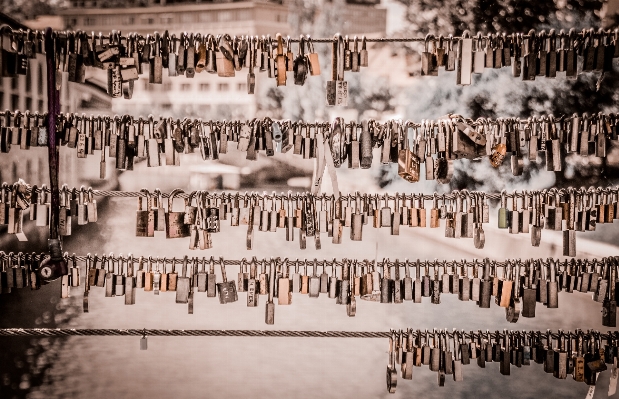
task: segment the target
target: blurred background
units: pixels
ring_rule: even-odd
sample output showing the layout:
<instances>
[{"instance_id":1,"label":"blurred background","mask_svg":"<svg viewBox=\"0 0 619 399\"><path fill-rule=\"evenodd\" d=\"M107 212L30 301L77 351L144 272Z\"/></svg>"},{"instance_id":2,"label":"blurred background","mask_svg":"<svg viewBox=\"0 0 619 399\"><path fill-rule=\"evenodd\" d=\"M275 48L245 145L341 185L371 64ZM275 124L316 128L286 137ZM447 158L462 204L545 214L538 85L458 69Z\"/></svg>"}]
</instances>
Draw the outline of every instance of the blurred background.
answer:
<instances>
[{"instance_id":1,"label":"blurred background","mask_svg":"<svg viewBox=\"0 0 619 399\"><path fill-rule=\"evenodd\" d=\"M139 338L0 338L0 398L273 397L386 397L384 371L387 361L387 340L366 339L218 338L149 338L149 350L139 351ZM587 72L576 80L540 78L530 83L511 77L511 68L489 69L474 77L472 86L456 86L455 72L440 71L439 77L421 77L420 45L368 43L370 65L359 73L348 73L349 107L325 108L325 84L330 61L330 45L315 44L324 74L308 78L304 86L278 87L263 74L257 73L256 95L247 94L245 70L228 79L202 72L192 79L164 77L163 85L148 84L146 72L136 83L132 99L112 99L106 95L106 75L89 67L85 84L69 83L64 73L61 88L62 111L99 115L166 116L224 120L266 117L309 121L377 119L435 119L450 112L469 117L530 117L552 113L555 117L577 113L617 112L618 89L617 68L603 76ZM616 28L619 1L573 0L499 0L312 0L255 1L89 0L4 0L0 22L19 28L133 32L203 32L239 35L310 34L313 38L330 37L335 33L372 37L412 37L443 34L515 32L546 29ZM220 305L216 299L196 294L194 315L188 315L186 307L175 303L173 294L138 292L135 306L125 306L122 298L105 298L102 288L90 290L90 314L81 313L83 285L61 301L59 281L35 291L23 289L0 295L0 327L266 329L380 331L396 328L487 330L520 329L601 329L601 304L591 301L591 294L559 294L559 310L537 306L537 317L507 324L502 308L481 309L445 294L439 307L430 303L389 305L358 301L357 317L347 318L345 308L322 296L318 300L295 294L291 306L276 306L275 326L264 325L264 296L258 309L246 307L243 292L236 304ZM213 235L213 249L190 252L186 239L134 238L136 199L98 198L99 222L73 228L73 235L64 239L64 249L70 253L106 253L162 256L287 257L291 258L444 259L561 257L561 234L544 230L541 247L531 247L528 235L511 235L497 229L496 210L492 210L484 250L475 250L472 240L444 238L442 230L402 228L400 236L391 236L387 230L364 229L364 241L334 245L324 238L322 250L299 250L298 241L286 243L283 231L255 234L255 250L245 251L245 230L224 225L221 233ZM198 154L183 154L180 167L148 168L145 162L137 163L134 171L117 172L108 161L108 179L99 181L99 156L77 159L74 150L61 148L61 184L118 190L161 189L248 191L307 191L314 164L283 153L249 162L235 150L215 161L203 161ZM496 170L486 161L456 161L454 179L445 186L429 180L410 185L398 177L396 165L376 165L370 170L337 169L341 192L440 193L462 188L490 191L616 185L619 179L619 150L615 141L606 159L569 155L562 172L547 172L541 163L525 161L525 174L513 177L507 161ZM480 370L475 364L464 367L464 381L439 388L431 371L415 368L412 382L400 380L396 396L446 397L585 397L588 387L571 379L559 381L536 365L512 370L511 378L499 374L497 363ZM47 111L44 57L30 60L27 76L0 79L1 109ZM37 186L48 182L46 148L15 148L0 157L0 181L14 182L19 178ZM577 256L589 258L618 255L619 232L616 224L598 225L596 232L578 233ZM25 228L29 243L19 243L13 235L0 234L1 251L45 251L48 231L26 221ZM607 397L609 371L600 376L595 397Z\"/></svg>"}]
</instances>

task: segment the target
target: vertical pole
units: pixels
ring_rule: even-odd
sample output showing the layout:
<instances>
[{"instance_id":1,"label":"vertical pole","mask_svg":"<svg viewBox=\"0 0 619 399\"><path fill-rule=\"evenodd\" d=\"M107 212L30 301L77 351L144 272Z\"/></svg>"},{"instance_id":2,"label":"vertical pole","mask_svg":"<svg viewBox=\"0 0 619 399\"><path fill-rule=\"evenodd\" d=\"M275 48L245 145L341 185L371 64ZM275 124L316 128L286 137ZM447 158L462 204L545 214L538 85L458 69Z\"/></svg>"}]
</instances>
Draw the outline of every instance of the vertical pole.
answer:
<instances>
[{"instance_id":1,"label":"vertical pole","mask_svg":"<svg viewBox=\"0 0 619 399\"><path fill-rule=\"evenodd\" d=\"M57 146L58 142L56 132L56 127L57 117L60 111L60 107L59 90L56 89L56 67L54 39L51 28L45 29L45 43L48 96L47 130L48 138L48 160L50 181L51 197L51 202L50 233L48 243L50 258L45 259L41 264L39 270L39 274L44 282L48 282L68 274L67 264L62 255L62 250L59 232L59 214L60 206L58 177L59 171L59 155Z\"/></svg>"}]
</instances>

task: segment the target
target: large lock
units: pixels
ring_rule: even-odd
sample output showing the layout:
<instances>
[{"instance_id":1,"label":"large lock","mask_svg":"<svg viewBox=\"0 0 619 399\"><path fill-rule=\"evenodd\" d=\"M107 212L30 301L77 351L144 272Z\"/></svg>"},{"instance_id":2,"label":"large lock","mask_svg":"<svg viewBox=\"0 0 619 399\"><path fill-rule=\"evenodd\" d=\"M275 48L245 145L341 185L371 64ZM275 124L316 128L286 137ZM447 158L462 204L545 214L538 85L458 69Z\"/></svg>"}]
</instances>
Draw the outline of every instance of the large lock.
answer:
<instances>
[{"instance_id":1,"label":"large lock","mask_svg":"<svg viewBox=\"0 0 619 399\"><path fill-rule=\"evenodd\" d=\"M165 215L166 238L178 238L187 237L190 235L190 231L189 226L184 223L184 212L173 212L173 201L175 196L180 193L182 193L185 191L178 189L173 190L168 199L168 211Z\"/></svg>"},{"instance_id":2,"label":"large lock","mask_svg":"<svg viewBox=\"0 0 619 399\"><path fill-rule=\"evenodd\" d=\"M435 40L433 35L428 34L425 39L425 47L422 53L421 58L422 62L421 71L421 76L438 76L438 61L435 53L436 47ZM432 52L430 52L429 46L431 41L434 48Z\"/></svg>"},{"instance_id":3,"label":"large lock","mask_svg":"<svg viewBox=\"0 0 619 399\"><path fill-rule=\"evenodd\" d=\"M51 256L42 261L38 269L38 274L42 283L48 283L64 275L68 275L69 270L66 261L62 255L62 251L61 244L59 239L48 239L48 246Z\"/></svg>"}]
</instances>

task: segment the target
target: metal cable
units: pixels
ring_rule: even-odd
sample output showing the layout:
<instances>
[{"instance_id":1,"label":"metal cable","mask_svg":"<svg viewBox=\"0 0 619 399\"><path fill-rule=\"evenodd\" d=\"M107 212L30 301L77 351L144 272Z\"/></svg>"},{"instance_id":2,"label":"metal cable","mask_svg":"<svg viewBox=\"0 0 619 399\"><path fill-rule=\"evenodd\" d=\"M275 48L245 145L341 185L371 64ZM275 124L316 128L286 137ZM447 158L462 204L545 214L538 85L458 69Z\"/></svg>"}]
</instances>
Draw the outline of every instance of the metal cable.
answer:
<instances>
[{"instance_id":1,"label":"metal cable","mask_svg":"<svg viewBox=\"0 0 619 399\"><path fill-rule=\"evenodd\" d=\"M598 194L602 193L619 194L619 186L613 186L599 187L558 189L552 188L548 190L517 191L500 193L496 192L486 192L462 190L456 190L449 194L396 194L378 194L358 193L339 196L338 201L353 201L359 196L364 199L378 200L381 204L386 199L391 201L398 200L419 200L430 201L436 199L437 201L474 198L476 194L491 200L500 200L503 194L506 198L523 198L526 192L528 196L539 194L544 196L557 194L564 195L572 190L576 193L583 194L594 192ZM299 200L313 198L318 201L322 199L329 200L334 199L333 195L318 195L312 196L309 192L303 193L287 193L272 194L251 192L239 193L213 192L205 192L205 199L229 200L245 200L254 199L258 201L269 200L284 200L288 199ZM96 196L133 198L159 195L144 189L140 192L124 191L96 190L82 186L85 194L89 192ZM195 191L190 193L184 192L176 194L175 198L185 199L195 195L199 192ZM81 188L66 188L66 192L76 194L80 193ZM37 193L44 191L49 194L49 188L36 187ZM171 194L161 193L161 198L169 198Z\"/></svg>"},{"instance_id":2,"label":"metal cable","mask_svg":"<svg viewBox=\"0 0 619 399\"><path fill-rule=\"evenodd\" d=\"M574 272L578 273L581 267L588 268L591 264L594 268L599 265L619 263L619 256L609 256L601 259L577 259L563 260L559 258L535 259L508 259L501 261L487 259L459 260L424 260L402 261L385 258L376 261L365 259L330 259L332 260L274 258L228 259L209 257L187 257L187 265L199 264L210 265L211 260L219 266L222 259L225 266L234 266L249 265L253 262L257 265L274 263L276 267L285 266L297 268L313 267L315 262L316 266L322 268L331 267L356 266L368 268L404 267L406 272L416 273L418 261L420 268L424 269L432 267L434 271L442 269L443 273L449 274L449 269L461 267L467 268L472 267L474 276L481 272L487 261L492 268L521 265L526 268L528 264L535 265L546 268L551 266L551 262L556 265L555 274L558 275L574 266ZM160 263L171 266L182 265L185 257L163 257L135 256L130 253L125 256L121 253L116 256L112 253L100 255L96 254L78 255L65 253L66 261L84 262L89 261L101 265L103 260L107 262L125 262L129 268L142 261L142 268L147 269L149 258L155 266ZM15 264L21 264L28 255L31 260L33 256L42 261L50 255L46 253L35 254L37 253L27 254L0 251L0 260L8 259ZM464 272L456 272L469 276L468 270ZM422 271L421 275L429 275Z\"/></svg>"},{"instance_id":3,"label":"metal cable","mask_svg":"<svg viewBox=\"0 0 619 399\"><path fill-rule=\"evenodd\" d=\"M99 32L98 36L94 33L79 32L68 30L60 30L52 32L57 36L64 37L70 36L83 37L93 40L101 37L108 38L113 37L118 40L126 40L134 37L138 41L143 41L147 38L140 34L134 33L123 35L118 31L106 32L108 33ZM429 34L423 37L399 38L392 37L368 38L364 36L358 37L358 40L365 39L366 42L394 43L417 42L425 42L429 36L431 41L441 38L444 40L460 40L464 36L435 36ZM614 33L610 30L602 30L600 31L596 28L588 28L571 35L565 32L560 32L555 34L555 38L568 38L579 39L591 33L608 35ZM303 35L306 40L310 38L313 43L333 43L334 38L313 38L309 35ZM277 35L252 35L248 37L274 41ZM534 30L533 35L522 33L513 33L505 35L510 38L517 35L520 38L525 38L536 37ZM5 26L3 32L9 32L12 34L27 34L22 30L12 29L11 27ZM497 35L488 34L472 37L469 34L468 38L477 39L491 39ZM184 32L189 37L206 37L207 34ZM36 37L42 35L44 31L34 30L30 33ZM289 38L287 37L283 40L297 43L301 40L297 38ZM154 38L160 34L153 32L147 36ZM351 41L354 38L350 37Z\"/></svg>"},{"instance_id":4,"label":"metal cable","mask_svg":"<svg viewBox=\"0 0 619 399\"><path fill-rule=\"evenodd\" d=\"M315 127L329 128L332 123L325 121L318 121L313 122L281 120L277 120L267 117L261 119L247 120L203 120L198 118L194 119L186 117L182 119L183 124L188 123L194 125L201 122L203 126L207 127L214 125L220 127L226 125L231 126L252 125L255 121L269 124L275 122L284 123L288 123L299 126L317 128ZM536 122L548 121L550 123L559 123L572 120L574 116L563 115L559 117L555 117L550 114L522 119L518 117L490 118L478 118L477 120L465 119L467 123L475 127L486 126L490 125L495 126L505 122L509 123L513 123L526 126ZM135 117L131 115L90 115L74 113L65 113L59 112L58 117L65 120L86 118L112 122L117 120L133 124L137 123L141 120L148 123L152 115L145 117ZM0 116L21 117L24 122L28 118L35 118L39 117L42 120L46 119L47 113L42 113L17 110L13 111L8 110L4 112L0 112ZM428 119L423 122L404 121L407 127L414 128L421 128L429 124L449 118L435 119ZM585 120L593 117L602 118L613 118L614 115L602 113L591 115L587 113L575 114L580 120ZM345 127L351 128L355 125L359 126L361 122L355 121L344 123ZM383 127L391 121L380 122L372 120L372 122ZM168 120L169 117L160 116L157 118L153 118L153 121Z\"/></svg>"},{"instance_id":5,"label":"metal cable","mask_svg":"<svg viewBox=\"0 0 619 399\"><path fill-rule=\"evenodd\" d=\"M317 267L340 267L344 266L379 267L403 267L415 270L418 262L421 268L431 267L435 268L444 267L450 268L459 267L483 267L487 261L493 267L503 267L510 265L522 264L525 262L546 267L552 262L558 266L556 270L557 274L571 265L572 260L564 260L559 258L517 259L507 259L503 261L491 260L487 258L483 259L463 260L424 260L402 261L385 258L376 261L365 259L354 259L344 258L339 260L335 259L328 260L306 259L283 259L279 257L258 259L259 258L227 259L210 257L187 257L188 265L196 260L199 264L214 262L219 263L223 259L225 266L233 266L248 265L253 262L258 265L263 263L268 264L273 261L276 266L281 266L285 263L290 267L313 267L315 262ZM153 262L161 262L167 265L182 265L185 257L161 257L137 256L130 253L125 256L121 254L114 255L113 253L99 255L95 254L80 255L64 253L68 260L74 260L78 262L94 261L99 265L103 260L116 262L120 261L127 262L132 260L134 265L140 261L147 262L150 257ZM44 259L49 255L45 253L36 254L18 253L0 251L0 260L8 259L20 263L25 256L36 256L39 260ZM575 265L601 264L619 261L619 256L611 256L598 259L573 259ZM448 269L443 272L448 274Z\"/></svg>"},{"instance_id":6,"label":"metal cable","mask_svg":"<svg viewBox=\"0 0 619 399\"><path fill-rule=\"evenodd\" d=\"M36 328L29 329L17 328L6 328L0 330L0 336L36 336L55 337L78 336L164 336L168 337L173 336L215 336L254 337L302 337L307 338L311 337L316 338L385 338L390 336L390 332L367 332L345 331L294 331L272 330L184 330L176 329L172 330L158 329L62 329Z\"/></svg>"},{"instance_id":7,"label":"metal cable","mask_svg":"<svg viewBox=\"0 0 619 399\"><path fill-rule=\"evenodd\" d=\"M2 328L0 332L0 336L11 337L58 337L81 336L132 336L187 337L266 337L281 338L285 337L292 338L388 338L394 334L408 334L407 330L394 330L383 332L361 331L302 331L280 330L219 330L149 329L97 329L37 328ZM577 330L573 332L567 331L552 332L548 331L525 331L483 332L479 330L475 333L455 330L443 330L423 331L419 330L411 331L412 336L416 338L444 335L450 338L457 336L468 339L501 339L508 335L520 335L532 338L545 339L549 336L553 339L557 339L562 335L566 337L570 335L575 336L581 334L588 339L600 339L605 340L618 338L619 332L602 333L595 330L584 331Z\"/></svg>"}]
</instances>

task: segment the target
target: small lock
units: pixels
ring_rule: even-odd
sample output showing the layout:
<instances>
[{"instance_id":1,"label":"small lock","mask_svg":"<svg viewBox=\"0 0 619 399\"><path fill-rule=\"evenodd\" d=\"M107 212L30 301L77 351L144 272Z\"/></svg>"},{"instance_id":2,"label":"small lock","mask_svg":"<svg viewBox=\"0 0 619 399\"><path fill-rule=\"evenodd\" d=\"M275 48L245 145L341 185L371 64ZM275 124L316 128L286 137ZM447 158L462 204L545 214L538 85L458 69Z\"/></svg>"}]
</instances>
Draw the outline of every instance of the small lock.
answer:
<instances>
[{"instance_id":1,"label":"small lock","mask_svg":"<svg viewBox=\"0 0 619 399\"><path fill-rule=\"evenodd\" d=\"M234 302L238 300L238 298L235 281L234 280L228 281L227 279L224 262L223 258L220 258L220 264L222 276L222 282L217 284L217 289L220 303L225 304Z\"/></svg>"}]
</instances>

